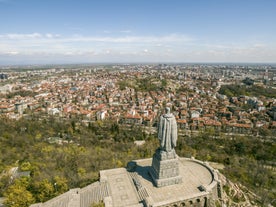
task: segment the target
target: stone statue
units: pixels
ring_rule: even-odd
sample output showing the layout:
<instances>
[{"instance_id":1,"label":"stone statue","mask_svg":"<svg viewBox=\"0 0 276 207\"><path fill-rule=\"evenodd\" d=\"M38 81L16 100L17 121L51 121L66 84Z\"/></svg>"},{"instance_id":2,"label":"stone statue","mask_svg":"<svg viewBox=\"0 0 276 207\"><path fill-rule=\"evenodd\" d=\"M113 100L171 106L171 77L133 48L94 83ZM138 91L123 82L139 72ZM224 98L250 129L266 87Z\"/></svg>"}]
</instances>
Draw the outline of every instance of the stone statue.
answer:
<instances>
[{"instance_id":1,"label":"stone statue","mask_svg":"<svg viewBox=\"0 0 276 207\"><path fill-rule=\"evenodd\" d=\"M149 172L156 187L161 187L171 185L178 184L182 182L182 178L179 173L179 162L178 157L174 149L176 147L177 137L177 124L174 115L170 113L170 108L166 107L166 113L160 117L158 128L158 138L160 142L160 146L155 152L152 159L152 163L151 168Z\"/></svg>"},{"instance_id":2,"label":"stone statue","mask_svg":"<svg viewBox=\"0 0 276 207\"><path fill-rule=\"evenodd\" d=\"M168 107L166 107L166 114L162 115L161 115L158 127L158 138L160 141L160 147L162 151L170 152L171 151L176 147L177 137L177 125L176 120L173 114L170 113L170 108Z\"/></svg>"}]
</instances>

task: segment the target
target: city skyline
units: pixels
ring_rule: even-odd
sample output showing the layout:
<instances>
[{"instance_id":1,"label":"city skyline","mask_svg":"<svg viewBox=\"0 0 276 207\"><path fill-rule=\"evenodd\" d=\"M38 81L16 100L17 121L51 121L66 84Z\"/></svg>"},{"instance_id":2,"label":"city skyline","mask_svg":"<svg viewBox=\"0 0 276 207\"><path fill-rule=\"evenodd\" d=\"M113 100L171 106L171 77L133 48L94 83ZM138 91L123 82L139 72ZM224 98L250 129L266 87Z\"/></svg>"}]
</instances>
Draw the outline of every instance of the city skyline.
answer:
<instances>
[{"instance_id":1,"label":"city skyline","mask_svg":"<svg viewBox=\"0 0 276 207\"><path fill-rule=\"evenodd\" d=\"M145 62L223 62L276 63L276 34L275 15L276 2L272 0L259 1L261 0L228 1L208 0L210 1L152 0L128 1L124 0L112 1L105 0L101 1L90 1L86 0L78 1L72 0L68 1L62 0L56 1L50 0L46 1L24 0L0 0L0 64L54 64L77 63L103 63L118 62L122 63Z\"/></svg>"}]
</instances>

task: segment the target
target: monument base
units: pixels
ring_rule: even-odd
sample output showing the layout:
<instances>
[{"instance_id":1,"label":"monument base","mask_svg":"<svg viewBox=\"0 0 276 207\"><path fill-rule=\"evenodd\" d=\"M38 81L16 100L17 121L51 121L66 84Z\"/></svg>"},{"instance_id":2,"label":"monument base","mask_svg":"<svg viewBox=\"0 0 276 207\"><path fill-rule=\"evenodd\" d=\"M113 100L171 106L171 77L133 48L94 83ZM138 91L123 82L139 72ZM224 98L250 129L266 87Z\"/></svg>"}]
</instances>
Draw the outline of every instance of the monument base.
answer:
<instances>
[{"instance_id":1,"label":"monument base","mask_svg":"<svg viewBox=\"0 0 276 207\"><path fill-rule=\"evenodd\" d=\"M168 152L158 149L157 149L153 157L152 163L152 167L150 171L150 174L152 178L154 183L157 187L161 187L171 185L178 184L182 182L182 178L179 174L179 162L176 154L174 150Z\"/></svg>"},{"instance_id":2,"label":"monument base","mask_svg":"<svg viewBox=\"0 0 276 207\"><path fill-rule=\"evenodd\" d=\"M153 181L156 187L162 187L171 185L178 184L182 183L182 177L180 176L176 176L176 177L161 179L154 179L152 176L153 180Z\"/></svg>"}]
</instances>

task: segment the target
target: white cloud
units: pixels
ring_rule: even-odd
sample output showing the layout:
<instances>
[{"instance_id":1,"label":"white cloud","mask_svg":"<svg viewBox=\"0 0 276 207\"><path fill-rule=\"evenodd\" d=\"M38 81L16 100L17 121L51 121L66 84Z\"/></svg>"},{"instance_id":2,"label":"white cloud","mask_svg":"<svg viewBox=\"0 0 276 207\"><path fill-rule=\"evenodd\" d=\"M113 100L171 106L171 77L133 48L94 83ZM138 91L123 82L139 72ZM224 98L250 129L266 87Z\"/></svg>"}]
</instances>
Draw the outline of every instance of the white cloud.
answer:
<instances>
[{"instance_id":1,"label":"white cloud","mask_svg":"<svg viewBox=\"0 0 276 207\"><path fill-rule=\"evenodd\" d=\"M61 35L57 34L46 33L46 34L35 33L25 34L19 34L13 33L11 34L4 34L0 35L0 39L22 40L42 39L49 38L59 38L61 42L68 41L75 41L94 42L92 41L99 42L115 42L113 43L122 42L160 42L160 44L163 42L189 42L195 40L189 36L174 34L159 36L129 36L113 37L107 36L103 37L95 36L90 36L74 35L71 37L66 37L60 38L61 37Z\"/></svg>"},{"instance_id":2,"label":"white cloud","mask_svg":"<svg viewBox=\"0 0 276 207\"><path fill-rule=\"evenodd\" d=\"M233 61L254 62L258 61L263 62L271 62L276 60L276 45L266 43L261 41L251 42L209 42L207 43L200 39L181 34L177 34L142 36L121 34L121 36L113 36L109 33L104 36L87 36L77 35L67 36L51 33L31 33L29 34L0 34L0 56L10 57L13 56L25 58L40 60L44 58L46 62L48 57L61 58L70 58L73 60L84 60L91 57L94 61L102 61L112 59L112 61L120 60L121 61L144 61L158 61L166 61L189 62L193 61L210 62L229 62Z\"/></svg>"},{"instance_id":3,"label":"white cloud","mask_svg":"<svg viewBox=\"0 0 276 207\"><path fill-rule=\"evenodd\" d=\"M45 37L48 38L58 38L61 36L58 34L54 34L49 33L45 34Z\"/></svg>"},{"instance_id":4,"label":"white cloud","mask_svg":"<svg viewBox=\"0 0 276 207\"><path fill-rule=\"evenodd\" d=\"M51 38L58 38L61 36L58 34L50 34L52 33L42 34L38 33L22 34L13 33L11 34L4 34L0 35L0 41L1 39L6 40L23 40L30 41L34 39L38 39L42 40L40 39Z\"/></svg>"},{"instance_id":5,"label":"white cloud","mask_svg":"<svg viewBox=\"0 0 276 207\"><path fill-rule=\"evenodd\" d=\"M30 34L8 34L3 37L5 37L9 39L18 40L24 39L28 39L41 38L42 36L41 34L37 33L34 33Z\"/></svg>"},{"instance_id":6,"label":"white cloud","mask_svg":"<svg viewBox=\"0 0 276 207\"><path fill-rule=\"evenodd\" d=\"M266 47L266 45L261 43L257 43L253 45L255 48L262 48Z\"/></svg>"},{"instance_id":7,"label":"white cloud","mask_svg":"<svg viewBox=\"0 0 276 207\"><path fill-rule=\"evenodd\" d=\"M20 53L17 51L6 51L8 52L4 52L1 54L12 56L17 55Z\"/></svg>"}]
</instances>

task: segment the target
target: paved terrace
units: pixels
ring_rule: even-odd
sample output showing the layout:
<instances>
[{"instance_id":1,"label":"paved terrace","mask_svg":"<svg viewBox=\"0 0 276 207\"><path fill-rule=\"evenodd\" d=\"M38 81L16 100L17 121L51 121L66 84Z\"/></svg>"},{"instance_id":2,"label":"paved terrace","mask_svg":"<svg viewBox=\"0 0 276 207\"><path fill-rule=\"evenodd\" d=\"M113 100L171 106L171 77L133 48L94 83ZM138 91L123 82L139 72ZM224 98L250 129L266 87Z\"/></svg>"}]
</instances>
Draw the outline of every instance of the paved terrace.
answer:
<instances>
[{"instance_id":1,"label":"paved terrace","mask_svg":"<svg viewBox=\"0 0 276 207\"><path fill-rule=\"evenodd\" d=\"M217 173L205 163L196 160L185 158L179 158L179 164L180 176L182 176L182 183L158 188L153 185L152 179L149 174L151 167L152 158L132 161L128 165L128 170L125 168L119 168L100 171L100 182L96 182L81 189L79 188L73 189L63 194L44 203L38 203L30 206L33 207L90 207L92 203L96 203L102 200L104 201L106 207L141 207L146 206L157 207L180 206L194 206L194 204L199 207L205 206L206 202L210 197L217 198L218 194L218 190L217 186L218 182Z\"/></svg>"},{"instance_id":2,"label":"paved terrace","mask_svg":"<svg viewBox=\"0 0 276 207\"><path fill-rule=\"evenodd\" d=\"M151 178L148 172L150 169L152 159L135 160L136 165L135 172L137 173L140 184L144 189L149 196L144 198L148 205L155 206L163 206L181 201L197 198L201 198L208 197L209 192L207 192L216 186L215 178L211 168L198 161L184 158L180 158L179 168L180 172L180 176L182 176L182 183L180 184L172 185L159 188L155 187L152 182ZM206 188L206 191L202 190ZM200 190L200 185L202 187Z\"/></svg>"}]
</instances>

